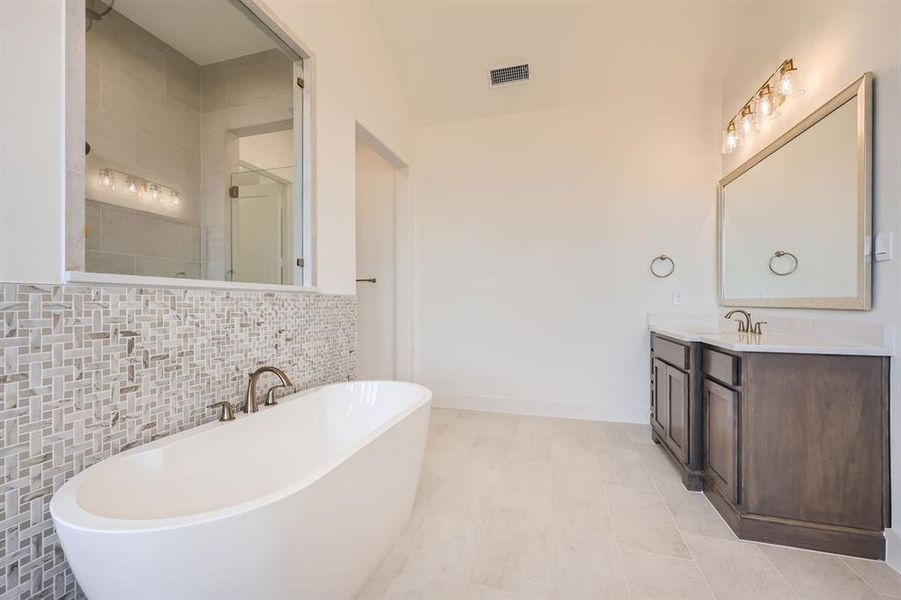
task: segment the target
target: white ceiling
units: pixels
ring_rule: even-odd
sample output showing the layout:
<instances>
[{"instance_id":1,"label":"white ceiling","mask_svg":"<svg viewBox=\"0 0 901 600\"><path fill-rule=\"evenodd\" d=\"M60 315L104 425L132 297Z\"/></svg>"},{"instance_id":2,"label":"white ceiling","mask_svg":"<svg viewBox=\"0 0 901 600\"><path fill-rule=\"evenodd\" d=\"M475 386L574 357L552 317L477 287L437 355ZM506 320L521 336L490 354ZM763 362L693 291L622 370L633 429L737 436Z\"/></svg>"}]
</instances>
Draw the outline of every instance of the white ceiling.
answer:
<instances>
[{"instance_id":1,"label":"white ceiling","mask_svg":"<svg viewBox=\"0 0 901 600\"><path fill-rule=\"evenodd\" d=\"M419 126L607 99L618 93L669 88L675 92L704 80L718 81L730 53L727 23L734 17L724 2L607 2L451 1L443 0L371 0L415 124ZM532 63L533 81L529 84L490 89L487 70L523 61Z\"/></svg>"},{"instance_id":2,"label":"white ceiling","mask_svg":"<svg viewBox=\"0 0 901 600\"><path fill-rule=\"evenodd\" d=\"M227 0L117 0L114 6L117 11L199 65L205 65L262 51L276 47L270 38Z\"/></svg>"}]
</instances>

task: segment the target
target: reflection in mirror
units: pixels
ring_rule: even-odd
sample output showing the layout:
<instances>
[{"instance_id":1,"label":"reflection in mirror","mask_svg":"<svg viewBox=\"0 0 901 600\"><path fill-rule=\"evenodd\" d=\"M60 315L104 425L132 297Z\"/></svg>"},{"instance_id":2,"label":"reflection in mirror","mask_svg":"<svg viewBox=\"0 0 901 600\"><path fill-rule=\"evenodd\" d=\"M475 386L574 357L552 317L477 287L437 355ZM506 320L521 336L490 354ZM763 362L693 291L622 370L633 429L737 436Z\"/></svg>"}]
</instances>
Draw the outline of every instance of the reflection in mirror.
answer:
<instances>
[{"instance_id":1,"label":"reflection in mirror","mask_svg":"<svg viewBox=\"0 0 901 600\"><path fill-rule=\"evenodd\" d=\"M86 39L86 136L90 149L86 157L85 267L87 272L303 285L303 202L301 180L302 59L286 50L256 18L230 2L185 2L178 0L116 0L112 6L89 0Z\"/></svg>"},{"instance_id":2,"label":"reflection in mirror","mask_svg":"<svg viewBox=\"0 0 901 600\"><path fill-rule=\"evenodd\" d=\"M870 233L868 93L869 78L865 77L722 181L720 191L720 279L722 302L726 305L805 307L822 308L869 308L870 288L870 258L866 248Z\"/></svg>"}]
</instances>

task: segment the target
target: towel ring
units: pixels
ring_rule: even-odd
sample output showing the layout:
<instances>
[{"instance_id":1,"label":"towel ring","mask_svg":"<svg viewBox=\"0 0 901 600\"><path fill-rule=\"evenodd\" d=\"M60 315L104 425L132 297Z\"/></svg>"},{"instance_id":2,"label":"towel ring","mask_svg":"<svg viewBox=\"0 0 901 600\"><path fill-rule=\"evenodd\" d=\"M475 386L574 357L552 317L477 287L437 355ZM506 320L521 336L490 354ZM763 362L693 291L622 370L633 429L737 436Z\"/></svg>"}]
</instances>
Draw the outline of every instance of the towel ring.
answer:
<instances>
[{"instance_id":1,"label":"towel ring","mask_svg":"<svg viewBox=\"0 0 901 600\"><path fill-rule=\"evenodd\" d=\"M798 258L793 253L779 249L769 258L768 265L769 271L775 275L780 276L786 276L790 275L796 271L799 265ZM782 272L775 270L772 262L777 258L781 258L786 256L790 257L793 261L793 265L790 270Z\"/></svg>"},{"instance_id":2,"label":"towel ring","mask_svg":"<svg viewBox=\"0 0 901 600\"><path fill-rule=\"evenodd\" d=\"M650 274L658 278L666 278L673 274L675 268L675 264L672 258L664 254L662 254L654 258L653 258L649 265ZM658 261L663 262L669 262L670 266L669 270L665 272L659 272L655 270L655 265Z\"/></svg>"}]
</instances>

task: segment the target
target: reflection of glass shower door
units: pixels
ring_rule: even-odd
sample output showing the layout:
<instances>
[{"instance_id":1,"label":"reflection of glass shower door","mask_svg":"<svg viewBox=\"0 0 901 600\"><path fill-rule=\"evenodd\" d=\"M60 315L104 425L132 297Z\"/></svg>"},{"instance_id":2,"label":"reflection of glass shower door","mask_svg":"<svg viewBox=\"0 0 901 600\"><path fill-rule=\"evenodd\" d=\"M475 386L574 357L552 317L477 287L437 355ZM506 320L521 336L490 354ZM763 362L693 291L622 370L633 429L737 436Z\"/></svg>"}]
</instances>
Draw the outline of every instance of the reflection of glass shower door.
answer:
<instances>
[{"instance_id":1,"label":"reflection of glass shower door","mask_svg":"<svg viewBox=\"0 0 901 600\"><path fill-rule=\"evenodd\" d=\"M291 189L290 181L279 177L276 170L266 171L250 171L233 173L231 177L230 200L230 236L231 278L235 281L263 283L293 283L293 267L291 263L293 240Z\"/></svg>"}]
</instances>

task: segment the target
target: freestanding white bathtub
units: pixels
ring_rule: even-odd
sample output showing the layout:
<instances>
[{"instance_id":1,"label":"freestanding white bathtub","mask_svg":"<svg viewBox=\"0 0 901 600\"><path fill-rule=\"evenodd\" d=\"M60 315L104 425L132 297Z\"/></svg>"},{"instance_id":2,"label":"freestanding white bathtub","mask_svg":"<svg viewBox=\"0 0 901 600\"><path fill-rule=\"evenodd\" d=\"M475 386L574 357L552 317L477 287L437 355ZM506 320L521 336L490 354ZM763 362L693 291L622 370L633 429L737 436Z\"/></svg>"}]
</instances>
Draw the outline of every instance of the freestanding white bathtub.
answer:
<instances>
[{"instance_id":1,"label":"freestanding white bathtub","mask_svg":"<svg viewBox=\"0 0 901 600\"><path fill-rule=\"evenodd\" d=\"M356 382L336 384L282 398L278 405L230 422L208 424L106 459L72 478L52 498L50 509L63 549L78 581L90 600L165 599L220 600L321 600L353 598L409 519L426 441L431 391L415 384L394 382Z\"/></svg>"}]
</instances>

